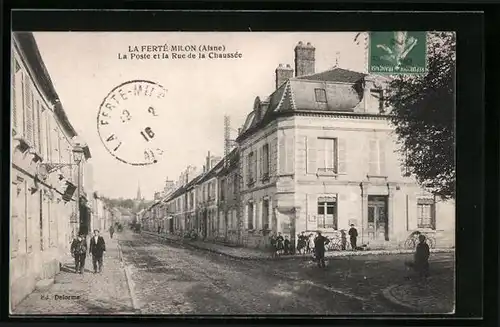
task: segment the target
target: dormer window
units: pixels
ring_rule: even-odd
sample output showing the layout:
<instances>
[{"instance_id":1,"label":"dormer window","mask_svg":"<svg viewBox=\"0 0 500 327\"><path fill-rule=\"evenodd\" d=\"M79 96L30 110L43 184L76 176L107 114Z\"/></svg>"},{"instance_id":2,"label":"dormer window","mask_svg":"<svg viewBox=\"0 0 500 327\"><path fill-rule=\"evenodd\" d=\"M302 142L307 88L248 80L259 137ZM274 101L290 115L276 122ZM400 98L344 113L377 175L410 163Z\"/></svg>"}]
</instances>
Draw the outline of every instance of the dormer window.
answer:
<instances>
[{"instance_id":1,"label":"dormer window","mask_svg":"<svg viewBox=\"0 0 500 327\"><path fill-rule=\"evenodd\" d=\"M324 89L315 89L315 96L316 102L325 103L327 102L326 94L326 90Z\"/></svg>"}]
</instances>

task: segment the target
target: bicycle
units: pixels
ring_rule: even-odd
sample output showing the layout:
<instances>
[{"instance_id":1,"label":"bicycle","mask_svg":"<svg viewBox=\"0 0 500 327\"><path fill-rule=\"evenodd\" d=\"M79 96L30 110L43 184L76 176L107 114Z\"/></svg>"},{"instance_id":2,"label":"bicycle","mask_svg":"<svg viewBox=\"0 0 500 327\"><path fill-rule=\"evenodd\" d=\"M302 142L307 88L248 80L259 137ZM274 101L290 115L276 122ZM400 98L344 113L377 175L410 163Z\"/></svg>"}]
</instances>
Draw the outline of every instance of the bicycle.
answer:
<instances>
[{"instance_id":1,"label":"bicycle","mask_svg":"<svg viewBox=\"0 0 500 327\"><path fill-rule=\"evenodd\" d=\"M429 247L430 248L434 248L436 243L436 240L434 236L423 232L417 231L413 231L405 241L404 246L405 249L415 249L419 242L419 235L423 235L427 238L425 240Z\"/></svg>"}]
</instances>

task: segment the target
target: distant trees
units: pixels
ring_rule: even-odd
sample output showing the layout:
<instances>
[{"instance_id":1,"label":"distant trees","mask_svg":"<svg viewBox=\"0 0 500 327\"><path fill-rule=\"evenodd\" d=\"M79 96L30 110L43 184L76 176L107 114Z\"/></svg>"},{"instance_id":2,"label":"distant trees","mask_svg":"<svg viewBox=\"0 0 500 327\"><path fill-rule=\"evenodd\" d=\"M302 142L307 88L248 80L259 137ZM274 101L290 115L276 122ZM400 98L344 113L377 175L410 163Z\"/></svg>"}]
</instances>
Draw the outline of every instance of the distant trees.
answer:
<instances>
[{"instance_id":1,"label":"distant trees","mask_svg":"<svg viewBox=\"0 0 500 327\"><path fill-rule=\"evenodd\" d=\"M455 135L454 130L455 94L456 34L451 32L430 32L427 39L428 49L428 73L423 75L399 75L392 80L386 100L393 109L391 118L403 154L405 166L421 185L430 189L437 195L445 199L455 198L455 183L456 179L455 162Z\"/></svg>"},{"instance_id":2,"label":"distant trees","mask_svg":"<svg viewBox=\"0 0 500 327\"><path fill-rule=\"evenodd\" d=\"M149 206L154 202L150 201L143 200L136 205L136 201L132 199L117 198L119 199L103 197L103 201L109 206L114 207L119 207L128 209L132 211L133 213L137 208L137 212Z\"/></svg>"}]
</instances>

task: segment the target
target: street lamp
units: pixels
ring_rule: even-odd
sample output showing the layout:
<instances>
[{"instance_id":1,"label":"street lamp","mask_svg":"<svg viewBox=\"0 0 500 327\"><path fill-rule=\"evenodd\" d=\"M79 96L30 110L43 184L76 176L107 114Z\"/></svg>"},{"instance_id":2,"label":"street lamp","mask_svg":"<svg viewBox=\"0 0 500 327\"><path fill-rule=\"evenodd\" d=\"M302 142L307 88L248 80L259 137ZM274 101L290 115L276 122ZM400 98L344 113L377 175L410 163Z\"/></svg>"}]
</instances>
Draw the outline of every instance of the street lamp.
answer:
<instances>
[{"instance_id":1,"label":"street lamp","mask_svg":"<svg viewBox=\"0 0 500 327\"><path fill-rule=\"evenodd\" d=\"M79 233L81 232L80 228L81 228L80 204L80 197L81 179L81 175L80 164L83 159L84 155L84 151L82 147L78 145L73 148L74 160L78 168L77 175L78 180L77 183L77 202L76 200L77 206L77 221L78 225ZM73 226L73 232L75 232L75 228Z\"/></svg>"}]
</instances>

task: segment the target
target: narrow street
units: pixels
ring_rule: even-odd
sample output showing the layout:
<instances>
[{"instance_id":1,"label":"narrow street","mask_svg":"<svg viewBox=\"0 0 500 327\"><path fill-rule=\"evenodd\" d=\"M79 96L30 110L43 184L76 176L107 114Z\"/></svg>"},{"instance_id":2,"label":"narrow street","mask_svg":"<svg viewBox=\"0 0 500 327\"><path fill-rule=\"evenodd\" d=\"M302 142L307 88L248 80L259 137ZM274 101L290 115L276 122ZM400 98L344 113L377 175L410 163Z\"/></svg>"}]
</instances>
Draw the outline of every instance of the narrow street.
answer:
<instances>
[{"instance_id":1,"label":"narrow street","mask_svg":"<svg viewBox=\"0 0 500 327\"><path fill-rule=\"evenodd\" d=\"M360 313L397 313L400 308L395 308L381 297L380 293L384 284L390 285L394 273L387 267L392 265L393 261L380 256L380 267L376 276L358 278L364 271L353 272L357 265L364 265L371 258L357 259L337 259L331 262L326 269L319 269L306 260L266 261L244 261L171 243L160 243L156 237L126 231L119 236L125 262L130 270L137 306L142 314L318 314L332 315ZM349 269L342 266L349 263ZM385 269L388 275L381 273ZM379 282L373 283L379 277Z\"/></svg>"}]
</instances>

